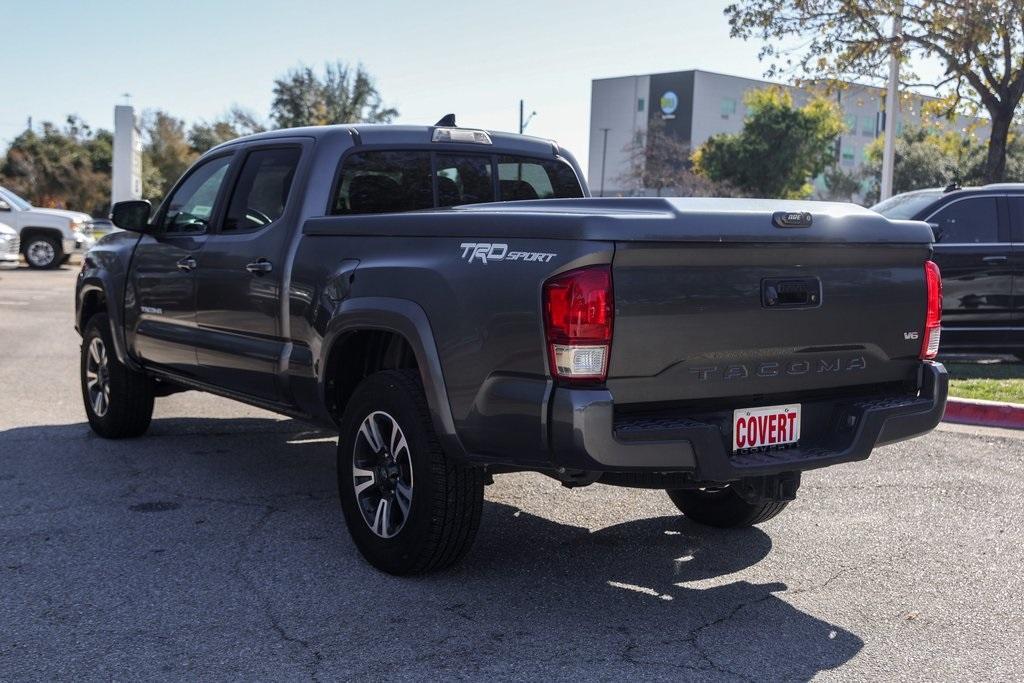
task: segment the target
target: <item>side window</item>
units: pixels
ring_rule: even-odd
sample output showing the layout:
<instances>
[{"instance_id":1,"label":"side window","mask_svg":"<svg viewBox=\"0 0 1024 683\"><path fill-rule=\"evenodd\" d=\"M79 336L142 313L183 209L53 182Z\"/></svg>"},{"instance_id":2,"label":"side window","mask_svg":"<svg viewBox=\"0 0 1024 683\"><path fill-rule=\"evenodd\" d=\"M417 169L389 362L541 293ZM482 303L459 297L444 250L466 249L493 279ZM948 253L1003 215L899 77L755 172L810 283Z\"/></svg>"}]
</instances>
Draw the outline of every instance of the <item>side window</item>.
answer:
<instances>
[{"instance_id":1,"label":"side window","mask_svg":"<svg viewBox=\"0 0 1024 683\"><path fill-rule=\"evenodd\" d=\"M957 201L941 209L928 220L939 226L939 243L984 243L999 242L997 198L993 197L977 197Z\"/></svg>"},{"instance_id":2,"label":"side window","mask_svg":"<svg viewBox=\"0 0 1024 683\"><path fill-rule=\"evenodd\" d=\"M559 198L579 198L583 196L582 188L571 166L562 161L551 159L538 159L502 156L498 161L500 200L506 201Z\"/></svg>"},{"instance_id":3,"label":"side window","mask_svg":"<svg viewBox=\"0 0 1024 683\"><path fill-rule=\"evenodd\" d=\"M259 150L248 154L238 176L222 229L224 233L255 230L274 222L283 214L301 152L297 147Z\"/></svg>"},{"instance_id":4,"label":"side window","mask_svg":"<svg viewBox=\"0 0 1024 683\"><path fill-rule=\"evenodd\" d=\"M438 207L442 207L494 201L493 177L490 157L471 155L455 155L437 154Z\"/></svg>"},{"instance_id":5,"label":"side window","mask_svg":"<svg viewBox=\"0 0 1024 683\"><path fill-rule=\"evenodd\" d=\"M1012 241L1020 243L1024 241L1024 196L1009 196L1008 203L1012 229Z\"/></svg>"},{"instance_id":6,"label":"side window","mask_svg":"<svg viewBox=\"0 0 1024 683\"><path fill-rule=\"evenodd\" d=\"M211 160L194 169L170 197L161 225L162 231L166 233L201 234L207 230L217 196L230 164L231 156L226 156Z\"/></svg>"},{"instance_id":7,"label":"side window","mask_svg":"<svg viewBox=\"0 0 1024 683\"><path fill-rule=\"evenodd\" d=\"M433 208L430 153L425 151L371 151L352 154L346 158L332 204L332 214L339 215L411 211Z\"/></svg>"}]
</instances>

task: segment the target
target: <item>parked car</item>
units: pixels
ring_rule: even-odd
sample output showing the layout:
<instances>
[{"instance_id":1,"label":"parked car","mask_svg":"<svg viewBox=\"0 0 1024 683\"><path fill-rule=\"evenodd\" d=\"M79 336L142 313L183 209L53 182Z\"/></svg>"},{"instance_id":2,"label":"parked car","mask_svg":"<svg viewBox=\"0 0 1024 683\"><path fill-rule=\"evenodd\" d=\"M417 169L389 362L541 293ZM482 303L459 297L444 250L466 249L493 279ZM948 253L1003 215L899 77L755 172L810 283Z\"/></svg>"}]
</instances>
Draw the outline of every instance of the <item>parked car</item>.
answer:
<instances>
[{"instance_id":1,"label":"parked car","mask_svg":"<svg viewBox=\"0 0 1024 683\"><path fill-rule=\"evenodd\" d=\"M931 255L932 230L923 222L891 221L858 205L737 199L591 199L575 159L554 142L507 134L449 126L337 126L274 131L226 143L208 152L188 171L153 215L148 201L117 203L111 217L125 231L107 236L86 256L76 290L76 327L83 337L80 384L91 429L105 438L135 437L147 431L155 398L191 388L215 393L339 431L338 476L342 512L357 547L375 567L400 575L449 565L467 552L480 524L484 485L497 473L539 471L571 487L595 483L664 490L681 512L696 522L723 527L754 525L776 516L796 494L802 471L868 458L872 448L925 433L937 424L944 410L948 375L933 359L938 346L940 282Z\"/></svg>"},{"instance_id":2,"label":"parked car","mask_svg":"<svg viewBox=\"0 0 1024 683\"><path fill-rule=\"evenodd\" d=\"M20 258L19 253L19 237L17 231L5 224L0 223L0 266L18 267Z\"/></svg>"},{"instance_id":3,"label":"parked car","mask_svg":"<svg viewBox=\"0 0 1024 683\"><path fill-rule=\"evenodd\" d=\"M993 184L974 188L929 189L899 194L871 208L888 218L921 220L930 223L935 231L934 260L939 266L943 281L942 351L1009 353L1024 357L1024 296L1020 293L1024 280L1024 184Z\"/></svg>"},{"instance_id":4,"label":"parked car","mask_svg":"<svg viewBox=\"0 0 1024 683\"><path fill-rule=\"evenodd\" d=\"M7 188L0 187L0 220L14 228L19 233L22 252L31 268L54 268L64 263L74 254L82 254L95 243L88 233L91 229L91 216L80 212L52 209L37 208Z\"/></svg>"}]
</instances>

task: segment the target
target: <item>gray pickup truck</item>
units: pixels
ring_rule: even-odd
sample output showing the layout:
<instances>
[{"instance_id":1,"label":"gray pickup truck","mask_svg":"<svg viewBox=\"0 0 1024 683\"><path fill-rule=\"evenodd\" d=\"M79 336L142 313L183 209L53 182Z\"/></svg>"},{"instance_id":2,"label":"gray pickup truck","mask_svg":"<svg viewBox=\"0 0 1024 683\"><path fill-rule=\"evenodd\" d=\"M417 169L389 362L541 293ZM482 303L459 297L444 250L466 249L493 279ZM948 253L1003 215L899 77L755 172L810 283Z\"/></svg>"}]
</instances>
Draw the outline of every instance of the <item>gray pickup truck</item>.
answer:
<instances>
[{"instance_id":1,"label":"gray pickup truck","mask_svg":"<svg viewBox=\"0 0 1024 683\"><path fill-rule=\"evenodd\" d=\"M760 523L779 513L796 494L802 471L867 458L873 447L924 434L941 420L947 392L947 372L933 360L938 348L942 286L931 256L933 231L923 222L892 220L850 204L728 199L591 198L573 156L548 140L456 127L451 119L436 126L335 126L274 131L229 142L208 152L185 174L154 214L148 202L119 202L111 217L125 231L109 235L88 253L77 281L76 325L83 338L80 380L91 428L105 438L139 437L150 423L154 398L189 389L211 392L339 431L338 483L342 511L355 543L372 565L398 575L446 567L466 553L479 527L484 487L496 473L543 472L570 487L593 484L664 489L683 514L699 523L727 527Z\"/></svg>"}]
</instances>

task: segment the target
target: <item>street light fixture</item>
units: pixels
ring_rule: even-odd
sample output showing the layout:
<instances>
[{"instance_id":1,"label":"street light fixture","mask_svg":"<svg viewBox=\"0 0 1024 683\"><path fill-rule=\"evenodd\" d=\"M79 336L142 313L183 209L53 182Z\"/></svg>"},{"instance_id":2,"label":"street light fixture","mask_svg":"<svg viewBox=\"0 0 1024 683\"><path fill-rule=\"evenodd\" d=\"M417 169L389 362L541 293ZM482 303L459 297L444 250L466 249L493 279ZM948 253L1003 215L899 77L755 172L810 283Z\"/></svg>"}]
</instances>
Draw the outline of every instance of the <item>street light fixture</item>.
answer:
<instances>
[{"instance_id":1,"label":"street light fixture","mask_svg":"<svg viewBox=\"0 0 1024 683\"><path fill-rule=\"evenodd\" d=\"M522 98L519 102L519 133L523 134L527 126L537 112L533 111L528 115L530 116L524 118L524 110L525 104Z\"/></svg>"}]
</instances>

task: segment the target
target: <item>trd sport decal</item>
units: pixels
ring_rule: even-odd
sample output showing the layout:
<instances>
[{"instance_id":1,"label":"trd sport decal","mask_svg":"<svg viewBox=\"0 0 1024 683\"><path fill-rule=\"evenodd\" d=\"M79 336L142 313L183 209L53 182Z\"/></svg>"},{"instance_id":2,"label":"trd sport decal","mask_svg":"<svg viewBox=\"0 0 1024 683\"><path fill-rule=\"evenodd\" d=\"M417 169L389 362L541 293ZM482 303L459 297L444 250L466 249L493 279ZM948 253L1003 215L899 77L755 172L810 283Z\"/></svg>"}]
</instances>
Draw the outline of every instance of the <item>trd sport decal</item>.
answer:
<instances>
[{"instance_id":1,"label":"trd sport decal","mask_svg":"<svg viewBox=\"0 0 1024 683\"><path fill-rule=\"evenodd\" d=\"M552 253L509 251L508 245L503 243L461 243L462 258L469 263L477 261L484 264L494 261L549 262L557 255Z\"/></svg>"}]
</instances>

